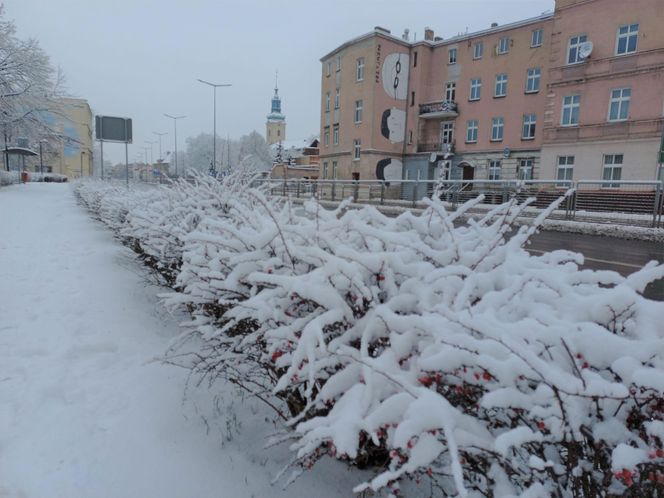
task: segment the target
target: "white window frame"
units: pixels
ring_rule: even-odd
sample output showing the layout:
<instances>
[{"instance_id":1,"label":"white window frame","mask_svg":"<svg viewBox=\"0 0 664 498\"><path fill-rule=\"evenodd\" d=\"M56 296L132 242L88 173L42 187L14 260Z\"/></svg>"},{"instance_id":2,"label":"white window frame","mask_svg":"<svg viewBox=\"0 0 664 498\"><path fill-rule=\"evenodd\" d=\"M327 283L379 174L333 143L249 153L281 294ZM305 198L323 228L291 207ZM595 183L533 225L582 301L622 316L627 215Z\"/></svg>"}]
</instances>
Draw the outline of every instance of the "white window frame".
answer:
<instances>
[{"instance_id":1,"label":"white window frame","mask_svg":"<svg viewBox=\"0 0 664 498\"><path fill-rule=\"evenodd\" d=\"M503 141L504 135L504 117L493 117L492 122L490 140L492 142L499 142Z\"/></svg>"},{"instance_id":2,"label":"white window frame","mask_svg":"<svg viewBox=\"0 0 664 498\"><path fill-rule=\"evenodd\" d=\"M328 60L326 64L326 75L327 77L331 76L332 70L332 61L330 60Z\"/></svg>"},{"instance_id":3,"label":"white window frame","mask_svg":"<svg viewBox=\"0 0 664 498\"><path fill-rule=\"evenodd\" d=\"M354 139L353 142L353 160L355 161L359 161L361 156L361 140L359 139Z\"/></svg>"},{"instance_id":4,"label":"white window frame","mask_svg":"<svg viewBox=\"0 0 664 498\"><path fill-rule=\"evenodd\" d=\"M356 82L360 82L364 80L364 73L365 61L364 57L362 57L357 59L356 64Z\"/></svg>"},{"instance_id":5,"label":"white window frame","mask_svg":"<svg viewBox=\"0 0 664 498\"><path fill-rule=\"evenodd\" d=\"M456 101L456 82L447 82L445 86L445 100L448 101L452 101L452 102Z\"/></svg>"},{"instance_id":6,"label":"white window frame","mask_svg":"<svg viewBox=\"0 0 664 498\"><path fill-rule=\"evenodd\" d=\"M482 83L481 78L472 78L470 84L469 101L479 101L481 98L481 89Z\"/></svg>"},{"instance_id":7,"label":"white window frame","mask_svg":"<svg viewBox=\"0 0 664 498\"><path fill-rule=\"evenodd\" d=\"M328 171L328 162L324 160L323 165L322 179L327 179Z\"/></svg>"},{"instance_id":8,"label":"white window frame","mask_svg":"<svg viewBox=\"0 0 664 498\"><path fill-rule=\"evenodd\" d=\"M338 165L337 161L332 161L332 179L335 180L337 179Z\"/></svg>"},{"instance_id":9,"label":"white window frame","mask_svg":"<svg viewBox=\"0 0 664 498\"><path fill-rule=\"evenodd\" d=\"M503 55L509 53L511 41L509 37L501 37L497 46L497 51L495 52L499 55Z\"/></svg>"},{"instance_id":10,"label":"white window frame","mask_svg":"<svg viewBox=\"0 0 664 498\"><path fill-rule=\"evenodd\" d=\"M355 105L354 122L357 124L362 122L363 114L363 100L361 99L355 101Z\"/></svg>"},{"instance_id":11,"label":"white window frame","mask_svg":"<svg viewBox=\"0 0 664 498\"><path fill-rule=\"evenodd\" d=\"M561 126L578 126L580 119L580 101L581 97L580 94L575 94L573 95L568 95L563 97L563 103L561 113ZM565 121L565 115L566 111L569 111L569 119ZM576 121L573 120L576 109Z\"/></svg>"},{"instance_id":12,"label":"white window frame","mask_svg":"<svg viewBox=\"0 0 664 498\"><path fill-rule=\"evenodd\" d=\"M494 94L494 98L501 98L507 96L507 91L508 77L507 73L501 73L496 75L495 80ZM504 93L499 93L499 87L503 92Z\"/></svg>"},{"instance_id":13,"label":"white window frame","mask_svg":"<svg viewBox=\"0 0 664 498\"><path fill-rule=\"evenodd\" d=\"M537 28L539 29L532 30L531 39L531 48L534 48L541 47L543 42L543 28Z\"/></svg>"},{"instance_id":14,"label":"white window frame","mask_svg":"<svg viewBox=\"0 0 664 498\"><path fill-rule=\"evenodd\" d=\"M619 26L617 30L615 51L615 55L627 55L635 53L638 49L638 43L639 23L632 23ZM622 39L625 39L625 51L619 51L620 47L620 43ZM629 45L632 38L634 41L634 46L633 50L629 50ZM626 27L626 32L621 34L621 31ZM635 31L631 30L636 27Z\"/></svg>"},{"instance_id":15,"label":"white window frame","mask_svg":"<svg viewBox=\"0 0 664 498\"><path fill-rule=\"evenodd\" d=\"M479 127L479 121L475 119L476 120L468 120L467 122L466 139L466 143L477 143L478 139Z\"/></svg>"},{"instance_id":16,"label":"white window frame","mask_svg":"<svg viewBox=\"0 0 664 498\"><path fill-rule=\"evenodd\" d=\"M328 126L327 125L324 129L324 146L327 147L329 146L330 142L330 127Z\"/></svg>"},{"instance_id":17,"label":"white window frame","mask_svg":"<svg viewBox=\"0 0 664 498\"><path fill-rule=\"evenodd\" d=\"M334 125L333 128L333 145L337 146L338 144L339 146L339 125Z\"/></svg>"},{"instance_id":18,"label":"white window frame","mask_svg":"<svg viewBox=\"0 0 664 498\"><path fill-rule=\"evenodd\" d=\"M327 92L326 94L325 107L325 112L330 112L331 96L330 92Z\"/></svg>"},{"instance_id":19,"label":"white window frame","mask_svg":"<svg viewBox=\"0 0 664 498\"><path fill-rule=\"evenodd\" d=\"M603 157L602 180L607 181L620 181L622 178L622 171L624 164L624 154L605 154ZM618 183L607 185L603 185L603 188L620 188L620 184ZM620 157L620 162L616 162L617 157ZM610 179L606 177L610 175ZM606 174L610 171L609 175Z\"/></svg>"},{"instance_id":20,"label":"white window frame","mask_svg":"<svg viewBox=\"0 0 664 498\"><path fill-rule=\"evenodd\" d=\"M484 50L484 43L483 41L479 41L474 44L473 49L473 60L477 60L482 59Z\"/></svg>"},{"instance_id":21,"label":"white window frame","mask_svg":"<svg viewBox=\"0 0 664 498\"><path fill-rule=\"evenodd\" d=\"M454 121L445 121L441 123L441 130L440 132L441 144L452 144L454 141Z\"/></svg>"},{"instance_id":22,"label":"white window frame","mask_svg":"<svg viewBox=\"0 0 664 498\"><path fill-rule=\"evenodd\" d=\"M617 122L629 120L629 114L631 98L631 87L624 87L622 88L615 88L611 90L610 97L607 119L610 122ZM616 110L615 117L613 111Z\"/></svg>"},{"instance_id":23,"label":"white window frame","mask_svg":"<svg viewBox=\"0 0 664 498\"><path fill-rule=\"evenodd\" d=\"M457 62L457 58L458 52L456 47L453 47L448 49L448 65L456 64Z\"/></svg>"},{"instance_id":24,"label":"white window frame","mask_svg":"<svg viewBox=\"0 0 664 498\"><path fill-rule=\"evenodd\" d=\"M587 34L577 34L577 35L570 37L568 41L567 57L566 60L568 65L579 64L585 61L579 57L579 49L581 45L587 41ZM574 57L572 59L572 53L574 53Z\"/></svg>"},{"instance_id":25,"label":"white window frame","mask_svg":"<svg viewBox=\"0 0 664 498\"><path fill-rule=\"evenodd\" d=\"M341 57L342 56L338 55L336 57L336 72L340 72L341 70Z\"/></svg>"},{"instance_id":26,"label":"white window frame","mask_svg":"<svg viewBox=\"0 0 664 498\"><path fill-rule=\"evenodd\" d=\"M557 160L556 175L556 180L561 181L572 181L574 173L575 160L575 156L571 155L565 156L558 156Z\"/></svg>"},{"instance_id":27,"label":"white window frame","mask_svg":"<svg viewBox=\"0 0 664 498\"><path fill-rule=\"evenodd\" d=\"M541 68L537 67L538 68L527 68L527 76L525 93L538 93L540 89L541 75Z\"/></svg>"},{"instance_id":28,"label":"white window frame","mask_svg":"<svg viewBox=\"0 0 664 498\"><path fill-rule=\"evenodd\" d=\"M535 139L536 127L537 118L535 112L530 114L524 114L523 117L522 136L522 140L531 140Z\"/></svg>"},{"instance_id":29,"label":"white window frame","mask_svg":"<svg viewBox=\"0 0 664 498\"><path fill-rule=\"evenodd\" d=\"M488 167L488 180L500 180L502 175L502 160L489 160Z\"/></svg>"},{"instance_id":30,"label":"white window frame","mask_svg":"<svg viewBox=\"0 0 664 498\"><path fill-rule=\"evenodd\" d=\"M533 180L534 176L534 158L521 158L518 163L517 170L517 179L522 180Z\"/></svg>"},{"instance_id":31,"label":"white window frame","mask_svg":"<svg viewBox=\"0 0 664 498\"><path fill-rule=\"evenodd\" d=\"M339 109L340 107L340 90L338 89L337 88L335 92L334 103L334 109Z\"/></svg>"}]
</instances>

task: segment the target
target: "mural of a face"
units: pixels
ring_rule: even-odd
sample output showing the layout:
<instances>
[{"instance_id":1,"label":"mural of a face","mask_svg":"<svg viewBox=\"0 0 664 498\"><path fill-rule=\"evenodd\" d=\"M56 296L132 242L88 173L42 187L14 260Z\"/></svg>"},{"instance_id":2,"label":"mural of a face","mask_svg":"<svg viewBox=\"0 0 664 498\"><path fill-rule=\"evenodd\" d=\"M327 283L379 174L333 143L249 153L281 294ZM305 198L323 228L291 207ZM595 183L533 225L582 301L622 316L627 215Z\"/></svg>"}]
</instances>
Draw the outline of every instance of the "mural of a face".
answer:
<instances>
[{"instance_id":1,"label":"mural of a face","mask_svg":"<svg viewBox=\"0 0 664 498\"><path fill-rule=\"evenodd\" d=\"M381 75L383 87L386 93L391 97L398 100L407 100L409 65L409 55L404 53L393 53L386 56L383 62Z\"/></svg>"},{"instance_id":2,"label":"mural of a face","mask_svg":"<svg viewBox=\"0 0 664 498\"><path fill-rule=\"evenodd\" d=\"M403 142L405 138L405 130L406 112L393 107L384 111L381 120L381 134L392 143L396 143Z\"/></svg>"},{"instance_id":3,"label":"mural of a face","mask_svg":"<svg viewBox=\"0 0 664 498\"><path fill-rule=\"evenodd\" d=\"M398 181L402 179L402 171L403 165L400 160L392 158L386 158L378 161L376 168L376 176L379 180L388 182L391 181Z\"/></svg>"}]
</instances>

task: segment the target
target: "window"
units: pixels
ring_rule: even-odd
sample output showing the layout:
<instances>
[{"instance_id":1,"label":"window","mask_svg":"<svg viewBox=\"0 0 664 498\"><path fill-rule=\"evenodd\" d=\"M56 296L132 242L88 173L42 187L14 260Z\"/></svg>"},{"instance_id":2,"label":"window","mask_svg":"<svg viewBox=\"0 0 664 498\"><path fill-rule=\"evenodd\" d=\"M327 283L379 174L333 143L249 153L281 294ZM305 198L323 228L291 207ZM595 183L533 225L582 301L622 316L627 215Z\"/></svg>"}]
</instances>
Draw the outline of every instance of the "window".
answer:
<instances>
[{"instance_id":1,"label":"window","mask_svg":"<svg viewBox=\"0 0 664 498\"><path fill-rule=\"evenodd\" d=\"M442 122L441 125L441 144L452 144L454 137L454 122Z\"/></svg>"},{"instance_id":2,"label":"window","mask_svg":"<svg viewBox=\"0 0 664 498\"><path fill-rule=\"evenodd\" d=\"M477 142L478 132L478 120L470 120L467 122L467 126L466 143L473 143Z\"/></svg>"},{"instance_id":3,"label":"window","mask_svg":"<svg viewBox=\"0 0 664 498\"><path fill-rule=\"evenodd\" d=\"M494 117L492 120L491 141L502 141L503 139L504 121L504 117Z\"/></svg>"},{"instance_id":4,"label":"window","mask_svg":"<svg viewBox=\"0 0 664 498\"><path fill-rule=\"evenodd\" d=\"M557 172L556 176L557 180L564 181L571 181L573 178L573 170L574 166L575 158L574 156L559 156L557 163Z\"/></svg>"},{"instance_id":5,"label":"window","mask_svg":"<svg viewBox=\"0 0 664 498\"><path fill-rule=\"evenodd\" d=\"M536 126L536 114L525 114L523 118L522 139L530 140L535 138Z\"/></svg>"},{"instance_id":6,"label":"window","mask_svg":"<svg viewBox=\"0 0 664 498\"><path fill-rule=\"evenodd\" d=\"M494 97L505 97L507 94L507 73L502 73L497 75L496 74L495 89Z\"/></svg>"},{"instance_id":7,"label":"window","mask_svg":"<svg viewBox=\"0 0 664 498\"><path fill-rule=\"evenodd\" d=\"M529 68L527 72L526 93L534 93L538 92L540 88L541 70L540 68Z\"/></svg>"},{"instance_id":8,"label":"window","mask_svg":"<svg viewBox=\"0 0 664 498\"><path fill-rule=\"evenodd\" d=\"M448 101L454 101L456 100L455 95L456 97L456 83L452 82L448 82L447 84L446 82L445 95L445 100Z\"/></svg>"},{"instance_id":9,"label":"window","mask_svg":"<svg viewBox=\"0 0 664 498\"><path fill-rule=\"evenodd\" d=\"M483 55L483 49L484 45L483 42L478 42L474 44L473 53L473 59L476 60L481 59Z\"/></svg>"},{"instance_id":10,"label":"window","mask_svg":"<svg viewBox=\"0 0 664 498\"><path fill-rule=\"evenodd\" d=\"M360 160L361 148L361 140L357 139L356 138L353 142L353 149L354 151L353 156L353 160Z\"/></svg>"},{"instance_id":11,"label":"window","mask_svg":"<svg viewBox=\"0 0 664 498\"><path fill-rule=\"evenodd\" d=\"M633 24L629 25L624 25L619 27L617 36L616 51L616 55L630 54L636 52L638 36L639 24Z\"/></svg>"},{"instance_id":12,"label":"window","mask_svg":"<svg viewBox=\"0 0 664 498\"><path fill-rule=\"evenodd\" d=\"M338 55L336 57L336 70L337 72L341 71L341 57L342 56Z\"/></svg>"},{"instance_id":13,"label":"window","mask_svg":"<svg viewBox=\"0 0 664 498\"><path fill-rule=\"evenodd\" d=\"M333 130L333 143L334 145L338 145L339 143L339 127L338 125L334 125Z\"/></svg>"},{"instance_id":14,"label":"window","mask_svg":"<svg viewBox=\"0 0 664 498\"><path fill-rule=\"evenodd\" d=\"M568 52L568 64L573 64L578 63L584 61L579 55L579 49L581 45L587 41L587 35L578 35L574 37L571 37L569 41Z\"/></svg>"},{"instance_id":15,"label":"window","mask_svg":"<svg viewBox=\"0 0 664 498\"><path fill-rule=\"evenodd\" d=\"M328 92L326 93L325 106L325 111L328 112L330 111L330 105L331 99L330 92Z\"/></svg>"},{"instance_id":16,"label":"window","mask_svg":"<svg viewBox=\"0 0 664 498\"><path fill-rule=\"evenodd\" d=\"M502 167L501 160L489 160L488 177L489 180L501 180L501 171Z\"/></svg>"},{"instance_id":17,"label":"window","mask_svg":"<svg viewBox=\"0 0 664 498\"><path fill-rule=\"evenodd\" d=\"M363 58L358 58L356 62L356 81L363 81L364 79L364 75L365 59Z\"/></svg>"},{"instance_id":18,"label":"window","mask_svg":"<svg viewBox=\"0 0 664 498\"><path fill-rule=\"evenodd\" d=\"M410 130L408 132L408 143L409 145L413 143L413 132L414 131Z\"/></svg>"},{"instance_id":19,"label":"window","mask_svg":"<svg viewBox=\"0 0 664 498\"><path fill-rule=\"evenodd\" d=\"M499 40L499 43L497 47L497 54L505 54L509 52L510 42L510 41L509 37L504 37Z\"/></svg>"},{"instance_id":20,"label":"window","mask_svg":"<svg viewBox=\"0 0 664 498\"><path fill-rule=\"evenodd\" d=\"M411 101L410 105L411 107L415 105L415 91L411 92Z\"/></svg>"},{"instance_id":21,"label":"window","mask_svg":"<svg viewBox=\"0 0 664 498\"><path fill-rule=\"evenodd\" d=\"M334 107L335 109L339 109L340 105L340 91L338 88L335 93L334 102Z\"/></svg>"},{"instance_id":22,"label":"window","mask_svg":"<svg viewBox=\"0 0 664 498\"><path fill-rule=\"evenodd\" d=\"M631 88L620 88L611 90L608 121L620 121L627 120L629 115L629 110L631 95Z\"/></svg>"},{"instance_id":23,"label":"window","mask_svg":"<svg viewBox=\"0 0 664 498\"><path fill-rule=\"evenodd\" d=\"M531 157L526 159L520 159L518 165L517 171L518 179L523 180L533 180L533 167L534 161Z\"/></svg>"},{"instance_id":24,"label":"window","mask_svg":"<svg viewBox=\"0 0 664 498\"><path fill-rule=\"evenodd\" d=\"M356 101L355 102L355 123L359 123L362 121L363 107L363 100L358 100Z\"/></svg>"},{"instance_id":25,"label":"window","mask_svg":"<svg viewBox=\"0 0 664 498\"><path fill-rule=\"evenodd\" d=\"M542 45L543 35L543 29L540 28L532 31L531 42L531 46L532 48L539 47Z\"/></svg>"},{"instance_id":26,"label":"window","mask_svg":"<svg viewBox=\"0 0 664 498\"><path fill-rule=\"evenodd\" d=\"M330 77L332 70L332 62L330 61L329 60L326 64L326 76Z\"/></svg>"},{"instance_id":27,"label":"window","mask_svg":"<svg viewBox=\"0 0 664 498\"><path fill-rule=\"evenodd\" d=\"M569 96L565 96L563 99L563 103L561 119L561 126L569 126L578 125L579 123L580 99L580 95L573 95Z\"/></svg>"},{"instance_id":28,"label":"window","mask_svg":"<svg viewBox=\"0 0 664 498\"><path fill-rule=\"evenodd\" d=\"M457 48L452 48L448 49L448 64L455 64L457 61Z\"/></svg>"},{"instance_id":29,"label":"window","mask_svg":"<svg viewBox=\"0 0 664 498\"><path fill-rule=\"evenodd\" d=\"M328 173L328 162L326 161L324 162L323 163L323 168L322 177L323 179L327 179Z\"/></svg>"},{"instance_id":30,"label":"window","mask_svg":"<svg viewBox=\"0 0 664 498\"><path fill-rule=\"evenodd\" d=\"M418 52L416 51L414 51L413 62L413 67L417 67L418 57Z\"/></svg>"},{"instance_id":31,"label":"window","mask_svg":"<svg viewBox=\"0 0 664 498\"><path fill-rule=\"evenodd\" d=\"M332 179L337 179L337 161L332 161Z\"/></svg>"},{"instance_id":32,"label":"window","mask_svg":"<svg viewBox=\"0 0 664 498\"><path fill-rule=\"evenodd\" d=\"M329 146L330 138L330 131L329 126L326 126L324 129L324 146Z\"/></svg>"},{"instance_id":33,"label":"window","mask_svg":"<svg viewBox=\"0 0 664 498\"><path fill-rule=\"evenodd\" d=\"M469 100L473 101L480 100L481 94L481 78L471 79L470 86L470 91Z\"/></svg>"},{"instance_id":34,"label":"window","mask_svg":"<svg viewBox=\"0 0 664 498\"><path fill-rule=\"evenodd\" d=\"M620 180L622 175L623 154L610 154L604 156L603 176L603 180L607 181ZM604 185L609 188L619 188L621 184L617 183L611 183L613 184Z\"/></svg>"}]
</instances>

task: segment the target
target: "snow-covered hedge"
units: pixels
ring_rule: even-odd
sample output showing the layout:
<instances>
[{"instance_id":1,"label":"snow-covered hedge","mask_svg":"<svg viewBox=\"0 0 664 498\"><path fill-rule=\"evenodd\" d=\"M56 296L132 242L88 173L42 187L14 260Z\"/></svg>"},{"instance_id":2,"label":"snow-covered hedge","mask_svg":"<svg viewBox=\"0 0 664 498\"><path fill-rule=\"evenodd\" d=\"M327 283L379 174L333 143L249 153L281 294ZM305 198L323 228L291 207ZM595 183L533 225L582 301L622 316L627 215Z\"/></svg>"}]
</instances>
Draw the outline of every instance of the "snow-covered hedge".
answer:
<instances>
[{"instance_id":1,"label":"snow-covered hedge","mask_svg":"<svg viewBox=\"0 0 664 498\"><path fill-rule=\"evenodd\" d=\"M300 209L267 197L244 177L231 177L219 182L205 178L147 191L129 191L96 183L80 183L76 188L83 201L168 279L176 292L167 298L169 306L183 306L193 314L181 343L198 345L191 355L171 350L168 360L188 366L199 380L227 379L264 400L283 416L291 429L280 439L290 441L298 474L328 456L376 471L373 478L353 488L397 491L403 479L422 483L430 493L454 496L662 496L664 486L664 303L646 300L641 293L650 281L664 277L664 266L653 263L625 279L615 272L580 270L583 256L562 250L533 257L524 248L546 212L531 225L512 232L512 222L527 205L510 201L478 219L457 223L481 197L448 214L438 201L430 200L422 214L405 213L392 219L371 208L327 211L312 200Z\"/></svg>"},{"instance_id":2,"label":"snow-covered hedge","mask_svg":"<svg viewBox=\"0 0 664 498\"><path fill-rule=\"evenodd\" d=\"M4 170L0 170L0 186L4 186L12 184L17 183L18 179L18 173L14 171L9 172Z\"/></svg>"}]
</instances>

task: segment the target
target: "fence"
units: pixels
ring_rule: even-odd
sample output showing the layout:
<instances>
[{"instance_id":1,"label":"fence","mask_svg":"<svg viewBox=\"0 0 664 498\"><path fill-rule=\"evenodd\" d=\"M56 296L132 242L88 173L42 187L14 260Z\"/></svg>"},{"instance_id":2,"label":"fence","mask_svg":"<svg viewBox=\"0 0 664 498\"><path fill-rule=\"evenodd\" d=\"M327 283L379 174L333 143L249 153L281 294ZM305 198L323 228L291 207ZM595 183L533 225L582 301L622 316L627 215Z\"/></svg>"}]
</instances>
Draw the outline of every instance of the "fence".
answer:
<instances>
[{"instance_id":1,"label":"fence","mask_svg":"<svg viewBox=\"0 0 664 498\"><path fill-rule=\"evenodd\" d=\"M664 208L664 187L661 182L607 181L580 180L575 182L554 180L464 180L437 181L407 180L388 182L364 180L351 180L257 179L256 183L267 183L272 195L306 198L314 196L320 200L338 201L351 197L358 203L407 207L421 207L421 198L437 196L454 208L459 204L483 194L484 202L476 207L476 211L487 210L512 198L522 202L529 198L535 199L525 213L534 217L543 209L572 189L573 191L550 217L554 219L564 219L597 223L624 224L647 227L661 227Z\"/></svg>"}]
</instances>

